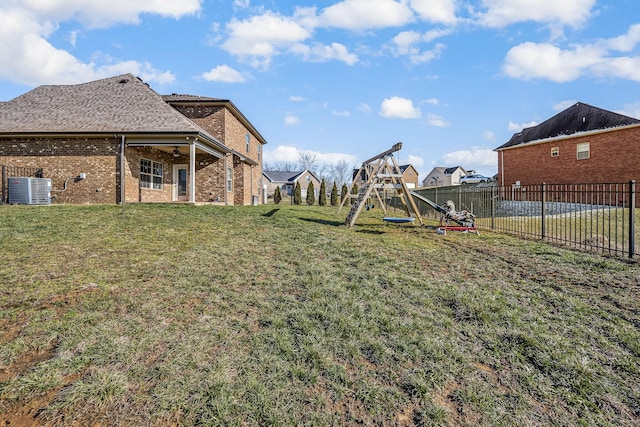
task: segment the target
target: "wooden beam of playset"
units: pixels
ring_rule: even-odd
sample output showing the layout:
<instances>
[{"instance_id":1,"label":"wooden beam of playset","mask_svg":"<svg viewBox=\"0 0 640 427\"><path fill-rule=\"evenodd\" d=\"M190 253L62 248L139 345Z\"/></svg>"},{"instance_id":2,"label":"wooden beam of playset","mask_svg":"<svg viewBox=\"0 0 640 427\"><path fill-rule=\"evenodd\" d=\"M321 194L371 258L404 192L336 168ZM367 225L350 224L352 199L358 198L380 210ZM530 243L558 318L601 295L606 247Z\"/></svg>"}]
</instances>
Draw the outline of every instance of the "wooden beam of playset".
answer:
<instances>
[{"instance_id":1,"label":"wooden beam of playset","mask_svg":"<svg viewBox=\"0 0 640 427\"><path fill-rule=\"evenodd\" d=\"M362 167L374 161L389 155L395 152L400 150L402 147L402 142L398 142L390 149L371 158L367 160L362 163Z\"/></svg>"}]
</instances>

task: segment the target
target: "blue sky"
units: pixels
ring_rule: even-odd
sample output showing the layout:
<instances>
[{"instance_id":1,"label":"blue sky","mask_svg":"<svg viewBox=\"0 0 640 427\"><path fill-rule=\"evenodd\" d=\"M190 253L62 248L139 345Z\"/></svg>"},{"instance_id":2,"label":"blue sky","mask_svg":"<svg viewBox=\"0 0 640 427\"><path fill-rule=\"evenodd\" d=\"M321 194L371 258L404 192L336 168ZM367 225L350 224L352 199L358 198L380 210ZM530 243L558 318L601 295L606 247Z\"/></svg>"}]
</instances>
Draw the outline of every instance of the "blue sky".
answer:
<instances>
[{"instance_id":1,"label":"blue sky","mask_svg":"<svg viewBox=\"0 0 640 427\"><path fill-rule=\"evenodd\" d=\"M264 154L266 163L296 162L301 153L314 154L319 165L329 167L343 159L354 166L402 140L403 148L399 154L400 163L413 163L423 179L435 166L462 166L490 176L497 172L497 154L492 151L524 127L534 125L579 101L640 119L640 2L634 0L324 0L315 2L234 0L158 0L141 2L128 0L2 0L0 7L0 102L11 99L39 85L79 83L129 72L139 76L161 94L182 93L230 99L243 112L268 141Z\"/></svg>"}]
</instances>

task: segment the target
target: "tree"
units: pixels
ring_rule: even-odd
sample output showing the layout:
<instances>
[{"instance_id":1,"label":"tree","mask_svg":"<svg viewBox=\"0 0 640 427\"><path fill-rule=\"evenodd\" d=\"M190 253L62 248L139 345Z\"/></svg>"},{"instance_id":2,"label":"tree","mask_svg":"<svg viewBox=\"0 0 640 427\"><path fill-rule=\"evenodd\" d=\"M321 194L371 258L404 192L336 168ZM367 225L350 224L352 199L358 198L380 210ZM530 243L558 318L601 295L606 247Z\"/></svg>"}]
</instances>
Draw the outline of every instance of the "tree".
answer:
<instances>
[{"instance_id":1,"label":"tree","mask_svg":"<svg viewBox=\"0 0 640 427\"><path fill-rule=\"evenodd\" d=\"M339 197L338 196L338 191L337 186L335 181L333 184L333 186L331 192L330 200L331 206L337 206L338 204Z\"/></svg>"},{"instance_id":2,"label":"tree","mask_svg":"<svg viewBox=\"0 0 640 427\"><path fill-rule=\"evenodd\" d=\"M351 193L354 195L358 195L359 190L358 185L354 183L352 187ZM356 200L354 199L352 202L352 204L355 204Z\"/></svg>"},{"instance_id":3,"label":"tree","mask_svg":"<svg viewBox=\"0 0 640 427\"><path fill-rule=\"evenodd\" d=\"M306 203L310 206L314 204L315 202L315 191L314 187L313 182L310 182L307 188Z\"/></svg>"},{"instance_id":4,"label":"tree","mask_svg":"<svg viewBox=\"0 0 640 427\"><path fill-rule=\"evenodd\" d=\"M339 160L336 164L332 165L330 173L334 181L338 181L338 184L343 184L347 182L352 179L353 171L353 167L348 164L346 160Z\"/></svg>"},{"instance_id":5,"label":"tree","mask_svg":"<svg viewBox=\"0 0 640 427\"><path fill-rule=\"evenodd\" d=\"M282 197L279 186L276 186L274 194L274 202L275 204L279 204L282 199Z\"/></svg>"},{"instance_id":6,"label":"tree","mask_svg":"<svg viewBox=\"0 0 640 427\"><path fill-rule=\"evenodd\" d=\"M315 171L315 167L317 164L317 154L310 151L305 151L300 154L298 161L300 168L304 170Z\"/></svg>"},{"instance_id":7,"label":"tree","mask_svg":"<svg viewBox=\"0 0 640 427\"><path fill-rule=\"evenodd\" d=\"M345 201L344 200L347 196L348 192L348 188L345 182L342 186L341 193L341 201Z\"/></svg>"},{"instance_id":8,"label":"tree","mask_svg":"<svg viewBox=\"0 0 640 427\"><path fill-rule=\"evenodd\" d=\"M327 201L326 200L326 186L325 181L326 180L322 179L320 188L318 204L321 206L325 206Z\"/></svg>"},{"instance_id":9,"label":"tree","mask_svg":"<svg viewBox=\"0 0 640 427\"><path fill-rule=\"evenodd\" d=\"M295 188L294 199L293 201L295 205L301 205L302 202L301 189L299 181L297 181L296 184Z\"/></svg>"}]
</instances>

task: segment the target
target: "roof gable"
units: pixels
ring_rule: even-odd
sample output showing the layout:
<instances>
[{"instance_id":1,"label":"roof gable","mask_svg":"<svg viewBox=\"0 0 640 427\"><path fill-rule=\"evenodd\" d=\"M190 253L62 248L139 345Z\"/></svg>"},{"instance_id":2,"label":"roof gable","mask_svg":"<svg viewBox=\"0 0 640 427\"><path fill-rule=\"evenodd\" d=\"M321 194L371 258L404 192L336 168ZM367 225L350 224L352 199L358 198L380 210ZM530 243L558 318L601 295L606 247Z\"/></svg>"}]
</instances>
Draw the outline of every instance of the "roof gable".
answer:
<instances>
[{"instance_id":1,"label":"roof gable","mask_svg":"<svg viewBox=\"0 0 640 427\"><path fill-rule=\"evenodd\" d=\"M515 133L508 142L497 148L498 150L523 144L534 141L566 135L571 135L582 132L607 129L628 125L640 123L640 120L579 102L536 126L523 129L521 132Z\"/></svg>"},{"instance_id":2,"label":"roof gable","mask_svg":"<svg viewBox=\"0 0 640 427\"><path fill-rule=\"evenodd\" d=\"M0 106L0 133L7 133L158 133L192 133L201 134L216 141L201 128L164 102L160 95L139 79L131 74L118 76L76 85L50 85L40 86Z\"/></svg>"}]
</instances>

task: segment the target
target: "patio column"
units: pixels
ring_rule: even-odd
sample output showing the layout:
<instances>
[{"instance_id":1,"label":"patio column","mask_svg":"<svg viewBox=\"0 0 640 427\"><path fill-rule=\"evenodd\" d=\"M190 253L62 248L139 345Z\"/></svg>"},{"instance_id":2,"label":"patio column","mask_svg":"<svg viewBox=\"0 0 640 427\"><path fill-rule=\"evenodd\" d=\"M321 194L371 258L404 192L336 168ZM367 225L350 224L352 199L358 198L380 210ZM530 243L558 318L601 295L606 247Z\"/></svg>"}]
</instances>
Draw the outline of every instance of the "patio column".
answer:
<instances>
[{"instance_id":1,"label":"patio column","mask_svg":"<svg viewBox=\"0 0 640 427\"><path fill-rule=\"evenodd\" d=\"M196 172L195 168L196 160L196 151L195 140L189 142L189 202L195 203L195 185L196 181L195 176Z\"/></svg>"}]
</instances>

